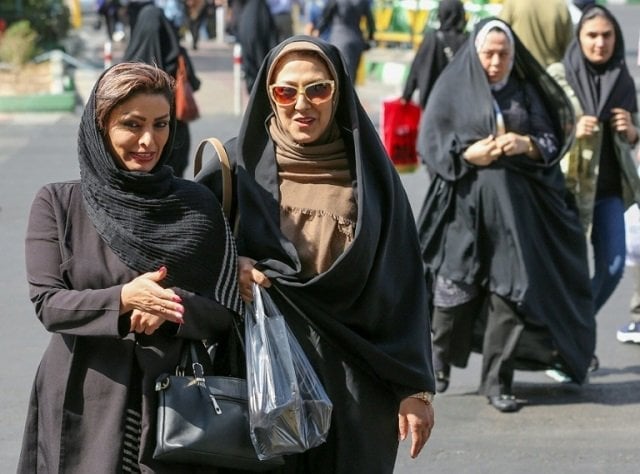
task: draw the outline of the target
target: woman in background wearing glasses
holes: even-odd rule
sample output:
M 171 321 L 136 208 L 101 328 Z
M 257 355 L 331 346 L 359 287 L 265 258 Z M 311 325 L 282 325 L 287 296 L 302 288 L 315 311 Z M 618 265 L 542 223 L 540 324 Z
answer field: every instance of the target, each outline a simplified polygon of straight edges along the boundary
M 325 444 L 286 459 L 285 472 L 326 473 L 393 473 L 399 439 L 410 438 L 409 455 L 416 457 L 431 434 L 434 417 L 431 399 L 434 389 L 426 290 L 414 220 L 399 178 L 384 151 L 374 127 L 359 102 L 337 47 L 313 38 L 300 35 L 284 41 L 269 53 L 259 72 L 237 140 L 226 143 L 234 168 L 235 211 L 239 252 L 239 278 L 243 299 L 252 300 L 251 287 L 253 281 L 268 289 L 309 357 L 333 404 L 332 426 Z M 219 180 L 213 164 L 196 178 L 214 187 Z

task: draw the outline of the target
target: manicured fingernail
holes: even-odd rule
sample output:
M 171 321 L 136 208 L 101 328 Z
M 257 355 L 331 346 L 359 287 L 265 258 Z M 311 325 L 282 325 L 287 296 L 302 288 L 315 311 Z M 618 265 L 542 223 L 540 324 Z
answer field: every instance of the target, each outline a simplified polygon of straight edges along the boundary
M 174 295 L 172 299 L 174 302 L 181 303 L 182 301 L 181 297 L 178 295 Z
M 176 308 L 176 311 L 180 313 L 180 314 L 184 314 L 184 308 L 181 304 L 180 306 Z

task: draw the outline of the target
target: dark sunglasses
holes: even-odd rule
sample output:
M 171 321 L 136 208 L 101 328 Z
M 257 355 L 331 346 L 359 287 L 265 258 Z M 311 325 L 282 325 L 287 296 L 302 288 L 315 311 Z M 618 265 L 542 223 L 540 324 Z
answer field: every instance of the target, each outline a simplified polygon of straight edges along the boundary
M 335 85 L 334 80 L 323 80 L 303 86 L 296 87 L 288 85 L 283 85 L 273 84 L 269 87 L 272 98 L 276 104 L 283 106 L 290 106 L 296 103 L 299 94 L 304 94 L 306 100 L 315 105 L 323 103 L 331 99 L 334 93 Z

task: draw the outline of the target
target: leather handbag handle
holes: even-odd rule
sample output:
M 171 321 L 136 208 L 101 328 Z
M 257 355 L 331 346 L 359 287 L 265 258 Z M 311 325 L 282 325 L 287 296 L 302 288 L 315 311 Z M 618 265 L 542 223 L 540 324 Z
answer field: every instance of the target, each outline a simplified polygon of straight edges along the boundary
M 221 141 L 214 137 L 210 137 L 201 141 L 196 152 L 194 164 L 194 177 L 198 174 L 202 167 L 203 151 L 207 144 L 211 144 L 214 148 L 221 163 L 222 179 L 222 187 L 223 193 L 222 204 L 223 212 L 228 219 L 230 216 L 232 201 L 232 188 L 231 165 L 226 151 Z

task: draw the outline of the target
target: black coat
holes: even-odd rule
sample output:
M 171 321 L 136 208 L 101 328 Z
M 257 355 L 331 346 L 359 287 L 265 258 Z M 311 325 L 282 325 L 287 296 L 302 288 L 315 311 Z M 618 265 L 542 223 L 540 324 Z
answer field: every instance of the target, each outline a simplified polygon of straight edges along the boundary
M 569 374 L 578 382 L 583 381 L 595 347 L 595 324 L 584 235 L 573 201 L 567 193 L 559 161 L 572 143 L 573 115 L 568 98 L 516 38 L 516 53 L 512 79 L 523 84 L 542 101 L 559 145 L 555 154 L 536 162 L 523 155 L 500 158 L 488 167 L 477 167 L 466 162 L 461 154 L 473 143 L 497 132 L 492 93 L 474 45 L 475 32 L 437 80 L 424 113 L 419 143 L 428 167 L 434 175 L 418 220 L 423 256 L 429 280 L 439 275 L 452 280 L 480 286 L 515 303 L 530 327 L 547 329 L 552 342 L 549 351 L 557 351 Z M 527 131 L 535 140 L 536 131 Z
M 287 457 L 287 467 L 295 466 L 304 473 L 389 473 L 393 471 L 398 443 L 398 407 L 402 398 L 420 391 L 434 391 L 427 298 L 414 218 L 400 179 L 386 154 L 374 127 L 358 100 L 338 50 L 329 44 L 310 38 L 294 37 L 284 42 L 270 53 L 258 76 L 258 82 L 252 93 L 238 138 L 226 145 L 235 164 L 235 193 L 239 218 L 238 244 L 239 254 L 257 259 L 259 267 L 273 282 L 270 292 L 319 375 L 334 406 L 331 429 L 326 443 L 301 455 Z M 279 192 L 275 148 L 263 124 L 272 111 L 266 91 L 266 76 L 269 65 L 281 47 L 295 41 L 313 41 L 330 60 L 338 74 L 337 81 L 339 98 L 335 118 L 342 131 L 352 172 L 358 214 L 354 241 L 327 271 L 310 279 L 303 277 L 297 252 L 280 230 Z M 196 178 L 209 183 L 217 181 L 214 166 Z

